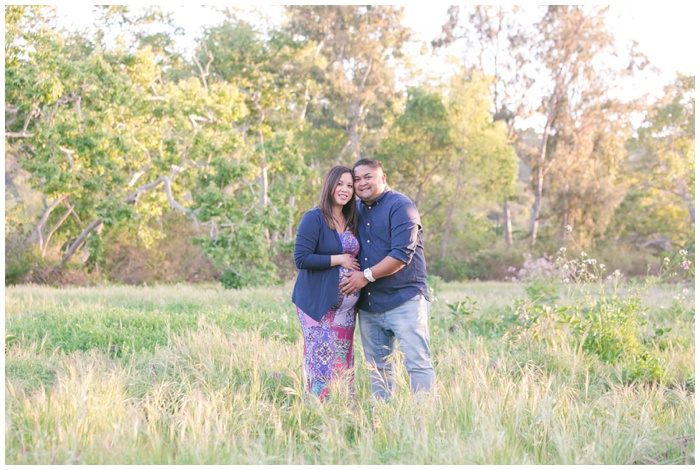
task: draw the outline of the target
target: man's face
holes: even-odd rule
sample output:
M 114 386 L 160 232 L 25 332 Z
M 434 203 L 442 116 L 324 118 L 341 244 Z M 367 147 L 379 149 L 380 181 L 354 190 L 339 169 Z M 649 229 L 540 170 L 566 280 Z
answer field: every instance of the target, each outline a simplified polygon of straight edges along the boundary
M 375 200 L 384 191 L 386 184 L 386 177 L 381 168 L 375 168 L 365 165 L 359 165 L 354 170 L 354 186 L 356 195 L 365 203 L 369 204 Z

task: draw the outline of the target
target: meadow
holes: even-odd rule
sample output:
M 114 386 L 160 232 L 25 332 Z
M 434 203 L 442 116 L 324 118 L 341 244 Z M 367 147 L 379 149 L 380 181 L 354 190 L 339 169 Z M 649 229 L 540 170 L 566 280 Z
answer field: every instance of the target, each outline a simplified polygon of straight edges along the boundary
M 6 287 L 5 304 L 5 464 L 694 464 L 694 289 L 690 283 L 658 284 L 634 289 L 627 284 L 567 291 L 563 285 L 514 282 L 445 283 L 432 278 L 431 342 L 438 383 L 433 396 L 418 403 L 412 396 L 405 372 L 399 375 L 396 393 L 390 401 L 377 403 L 372 400 L 358 331 L 355 340 L 356 398 L 352 401 L 339 385 L 324 404 L 303 394 L 302 339 L 291 297 L 291 283 L 276 287 L 227 290 L 217 285 L 115 286 L 57 288 L 32 285 Z

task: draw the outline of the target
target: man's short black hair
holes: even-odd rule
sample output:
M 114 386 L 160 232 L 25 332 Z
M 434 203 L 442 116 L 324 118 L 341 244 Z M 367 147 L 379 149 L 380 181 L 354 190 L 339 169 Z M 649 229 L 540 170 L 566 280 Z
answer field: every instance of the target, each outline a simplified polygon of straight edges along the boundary
M 382 164 L 379 161 L 368 158 L 364 158 L 359 160 L 354 164 L 352 168 L 353 172 L 359 166 L 368 166 L 374 169 L 378 168 L 383 170 Z

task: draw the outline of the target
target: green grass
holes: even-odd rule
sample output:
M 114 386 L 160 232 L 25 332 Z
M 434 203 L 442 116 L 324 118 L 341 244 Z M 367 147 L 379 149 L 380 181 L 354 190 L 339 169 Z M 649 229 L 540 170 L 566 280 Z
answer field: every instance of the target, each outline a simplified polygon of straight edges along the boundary
M 657 327 L 670 329 L 648 345 L 665 367 L 660 380 L 625 380 L 624 363 L 605 361 L 581 349 L 566 328 L 547 315 L 526 328 L 509 320 L 518 305 L 527 305 L 525 286 L 513 283 L 480 282 L 437 285 L 431 313 L 431 340 L 438 383 L 434 398 L 415 403 L 405 373 L 399 376 L 396 394 L 388 403 L 373 403 L 359 337 L 356 333 L 356 401 L 352 403 L 336 388 L 324 404 L 303 394 L 302 340 L 291 297 L 291 285 L 233 291 L 214 286 L 185 286 L 64 288 L 20 286 L 6 288 L 5 334 L 15 336 L 5 347 L 5 460 L 7 464 L 690 464 L 694 463 L 694 320 L 693 291 L 682 301 L 675 300 L 682 288 L 672 285 L 654 287 L 644 298 L 647 322 L 639 327 L 641 337 L 652 338 Z M 465 300 L 461 314 L 449 307 Z M 563 293 L 557 305 L 569 305 Z

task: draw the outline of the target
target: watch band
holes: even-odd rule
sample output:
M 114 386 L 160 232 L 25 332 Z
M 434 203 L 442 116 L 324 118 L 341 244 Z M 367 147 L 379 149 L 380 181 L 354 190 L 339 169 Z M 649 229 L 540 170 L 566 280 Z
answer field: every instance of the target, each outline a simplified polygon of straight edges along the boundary
M 370 268 L 366 268 L 363 272 L 365 278 L 370 282 L 374 282 L 375 280 L 375 279 L 372 274 L 372 272 Z

